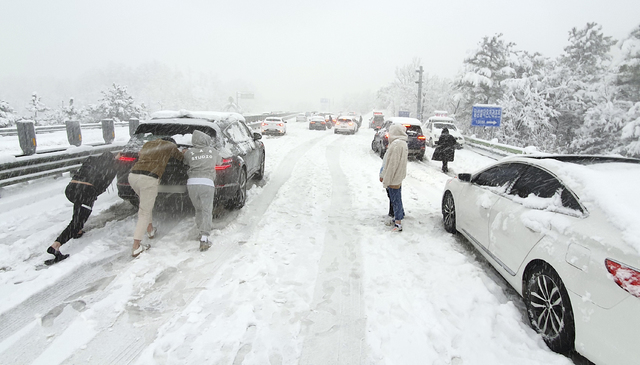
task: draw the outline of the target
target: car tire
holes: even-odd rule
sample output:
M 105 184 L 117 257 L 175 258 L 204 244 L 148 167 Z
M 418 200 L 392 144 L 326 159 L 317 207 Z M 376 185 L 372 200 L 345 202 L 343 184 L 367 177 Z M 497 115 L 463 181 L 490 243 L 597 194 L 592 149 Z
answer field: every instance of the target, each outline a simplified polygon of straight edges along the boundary
M 375 152 L 377 152 L 375 146 L 375 140 L 371 142 L 371 149 Z
M 557 272 L 547 263 L 541 262 L 529 269 L 523 295 L 530 323 L 536 332 L 542 335 L 544 341 L 552 351 L 560 353 L 569 353 L 575 349 L 575 323 L 571 303 L 566 289 Z
M 246 171 L 243 167 L 239 175 L 238 184 L 238 188 L 234 197 L 231 202 L 231 209 L 241 209 L 245 205 L 246 199 L 247 179 L 247 175 Z
M 265 153 L 262 153 L 261 158 L 261 162 L 260 167 L 258 171 L 254 176 L 254 179 L 257 180 L 261 180 L 264 178 L 265 160 L 266 158 Z
M 338 131 L 334 129 L 334 134 L 338 134 Z
M 443 217 L 443 225 L 446 232 L 454 234 L 457 233 L 456 226 L 456 217 L 455 202 L 453 197 L 450 191 L 446 191 L 443 197 L 442 204 L 441 208 Z
M 416 159 L 420 161 L 423 161 L 424 159 L 425 153 L 418 153 L 420 154 L 416 155 Z

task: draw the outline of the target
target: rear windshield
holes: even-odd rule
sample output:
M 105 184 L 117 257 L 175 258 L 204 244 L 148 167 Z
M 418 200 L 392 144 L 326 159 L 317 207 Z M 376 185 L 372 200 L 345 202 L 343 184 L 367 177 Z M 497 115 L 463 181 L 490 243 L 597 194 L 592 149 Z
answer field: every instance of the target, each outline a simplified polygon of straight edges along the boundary
M 446 128 L 450 130 L 457 130 L 457 127 L 456 129 L 455 125 L 448 123 L 434 123 L 434 127 L 438 129 L 441 129 Z
M 266 118 L 266 121 L 274 121 L 279 122 L 280 120 L 280 118 Z
M 415 126 L 411 125 L 407 127 L 407 135 L 410 136 L 414 137 L 422 134 L 422 130 L 420 126 Z

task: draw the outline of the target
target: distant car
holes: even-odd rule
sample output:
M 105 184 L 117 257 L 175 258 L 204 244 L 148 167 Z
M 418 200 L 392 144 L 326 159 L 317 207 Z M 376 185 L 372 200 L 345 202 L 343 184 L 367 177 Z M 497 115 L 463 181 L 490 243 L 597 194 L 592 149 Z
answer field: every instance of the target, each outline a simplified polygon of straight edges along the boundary
M 337 120 L 334 127 L 334 132 L 335 134 L 339 133 L 354 134 L 357 132 L 358 128 L 357 122 L 354 119 L 354 117 L 344 116 L 340 116 Z
M 421 161 L 424 159 L 425 151 L 425 136 L 424 136 L 418 119 L 405 117 L 391 117 L 386 120 L 378 131 L 374 135 L 371 145 L 372 150 L 377 153 L 383 158 L 389 143 L 389 127 L 393 124 L 397 124 L 404 125 L 407 129 L 408 138 L 407 142 L 409 157 L 413 157 Z
M 240 208 L 245 205 L 246 197 L 247 180 L 251 178 L 262 179 L 264 175 L 265 152 L 260 133 L 253 133 L 245 123 L 244 117 L 236 113 L 210 112 L 162 111 L 153 114 L 151 119 L 140 123 L 135 132 L 121 152 L 118 162 L 120 166 L 117 178 L 117 187 L 119 196 L 137 206 L 139 202 L 138 197 L 129 184 L 128 179 L 129 171 L 138 159 L 138 153 L 145 142 L 165 137 L 173 137 L 181 148 L 191 147 L 191 136 L 194 130 L 202 131 L 211 137 L 222 159 L 220 164 L 215 166 L 216 174 L 215 184 L 216 188 L 215 199 L 216 204 L 223 204 L 229 208 Z M 188 167 L 181 162 L 171 159 L 161 179 L 158 190 L 159 198 L 176 198 L 183 201 L 189 201 L 186 185 Z
M 427 139 L 427 142 L 430 147 L 434 147 L 440 136 L 443 128 L 447 128 L 452 136 L 456 138 L 457 144 L 457 148 L 462 148 L 465 143 L 465 139 L 457 128 L 454 123 L 454 119 L 449 117 L 431 117 L 424 123 L 423 127 L 423 131 Z
M 305 122 L 305 124 L 308 120 L 306 115 L 304 114 L 306 113 L 300 113 L 296 115 L 296 122 Z
M 317 129 L 326 130 L 327 128 L 327 122 L 326 122 L 324 117 L 320 116 L 314 116 L 309 118 L 309 128 L 310 130 Z
M 261 130 L 262 134 L 273 134 L 284 135 L 286 132 L 286 122 L 283 118 L 279 117 L 268 117 L 261 123 Z
M 481 253 L 523 298 L 532 327 L 540 334 L 551 350 L 563 353 L 576 350 L 597 364 L 627 364 L 638 363 L 637 344 L 640 337 L 640 236 L 640 195 L 634 182 L 640 181 L 640 160 L 599 156 L 544 155 L 505 158 L 472 174 L 460 174 L 446 183 L 442 200 L 443 228 L 450 233 L 460 232 Z
M 370 118 L 369 123 L 369 128 L 372 128 L 377 130 L 381 128 L 384 122 L 384 115 L 382 114 L 378 114 L 374 113 L 374 115 Z

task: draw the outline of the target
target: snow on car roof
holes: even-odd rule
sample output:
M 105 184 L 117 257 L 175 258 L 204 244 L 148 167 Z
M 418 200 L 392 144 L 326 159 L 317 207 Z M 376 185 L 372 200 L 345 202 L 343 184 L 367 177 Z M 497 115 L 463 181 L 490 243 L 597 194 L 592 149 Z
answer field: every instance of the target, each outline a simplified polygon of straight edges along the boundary
M 419 120 L 415 118 L 405 117 L 392 117 L 388 119 L 396 124 L 405 124 L 416 125 L 420 125 L 420 121 Z
M 230 112 L 201 111 L 195 111 L 181 110 L 177 111 L 167 110 L 155 112 L 151 116 L 151 120 L 166 119 L 188 118 L 191 119 L 202 119 L 210 122 L 221 121 L 231 121 L 238 120 L 245 121 L 244 117 L 238 113 Z
M 435 122 L 454 123 L 455 121 L 456 120 L 450 117 L 440 116 L 433 116 L 429 118 L 428 121 Z
M 640 190 L 634 182 L 640 181 L 640 160 L 622 158 L 610 156 L 580 156 L 558 155 L 535 155 L 523 157 L 507 158 L 512 161 L 529 161 L 545 168 L 557 175 L 563 182 L 577 194 L 582 204 L 589 210 L 595 208 L 603 212 L 611 224 L 622 232 L 623 249 L 634 248 L 637 255 L 640 251 Z

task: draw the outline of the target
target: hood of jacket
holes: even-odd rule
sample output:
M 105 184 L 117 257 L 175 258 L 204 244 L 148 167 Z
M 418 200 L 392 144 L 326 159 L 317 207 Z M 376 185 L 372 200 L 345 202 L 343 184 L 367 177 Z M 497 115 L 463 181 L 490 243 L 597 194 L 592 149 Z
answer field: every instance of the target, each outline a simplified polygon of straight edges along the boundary
M 212 147 L 213 145 L 213 140 L 210 136 L 203 132 L 198 130 L 195 130 L 192 135 L 192 142 L 193 146 L 198 147 Z
M 406 133 L 406 129 L 407 128 L 402 125 L 398 124 L 392 124 L 389 129 L 389 144 L 396 140 L 400 140 L 407 141 L 408 137 Z

